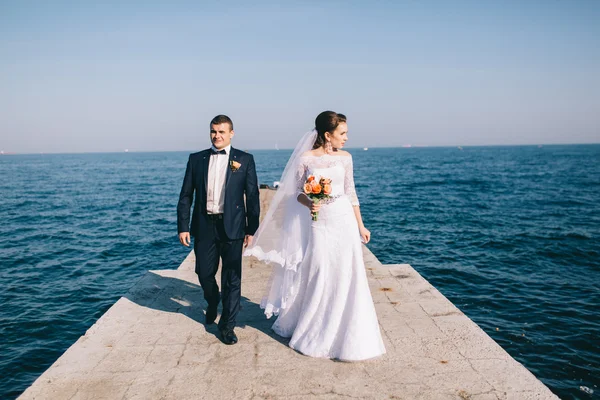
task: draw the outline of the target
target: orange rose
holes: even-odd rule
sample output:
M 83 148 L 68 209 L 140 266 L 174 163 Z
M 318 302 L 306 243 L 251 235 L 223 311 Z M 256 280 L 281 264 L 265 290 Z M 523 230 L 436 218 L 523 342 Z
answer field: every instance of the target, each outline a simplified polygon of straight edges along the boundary
M 314 181 L 315 179 L 316 178 L 312 175 L 307 178 L 307 182 L 309 182 L 309 183 Z
M 230 167 L 233 172 L 237 171 L 241 166 L 241 163 L 240 163 L 236 161 L 231 161 L 230 163 Z
M 323 193 L 327 195 L 331 194 L 332 190 L 332 188 L 330 184 L 325 184 L 323 187 Z
M 307 182 L 304 186 L 304 191 L 306 194 L 310 194 L 312 191 L 311 185 L 308 183 Z
M 322 189 L 321 185 L 317 184 L 312 186 L 312 193 L 314 194 L 318 194 L 320 193 Z

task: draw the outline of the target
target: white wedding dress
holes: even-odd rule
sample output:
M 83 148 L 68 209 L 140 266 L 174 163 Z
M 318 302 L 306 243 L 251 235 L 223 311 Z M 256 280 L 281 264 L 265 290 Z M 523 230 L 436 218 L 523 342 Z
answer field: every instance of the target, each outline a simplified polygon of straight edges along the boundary
M 326 155 L 318 157 L 304 154 L 300 157 L 296 177 L 298 193 L 302 192 L 303 185 L 308 175 L 332 179 L 331 199 L 322 202 L 317 221 L 312 221 L 308 210 L 305 206 L 299 218 L 305 218 L 306 233 L 304 239 L 302 259 L 291 275 L 281 273 L 281 269 L 274 269 L 269 291 L 280 290 L 277 286 L 288 280 L 284 307 L 280 304 L 271 305 L 267 294 L 261 305 L 267 314 L 276 313 L 278 317 L 272 328 L 278 335 L 291 338 L 288 346 L 306 355 L 349 361 L 356 361 L 376 357 L 385 353 L 374 305 L 368 284 L 363 258 L 360 235 L 353 207 L 358 204 L 354 183 L 351 156 Z

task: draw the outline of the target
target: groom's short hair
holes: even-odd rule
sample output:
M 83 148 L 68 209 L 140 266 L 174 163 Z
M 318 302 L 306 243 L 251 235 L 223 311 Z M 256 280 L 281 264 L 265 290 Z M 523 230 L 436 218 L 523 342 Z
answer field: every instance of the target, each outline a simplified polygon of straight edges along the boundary
M 227 116 L 225 115 L 217 115 L 211 120 L 210 125 L 212 128 L 212 125 L 218 125 L 224 123 L 228 123 L 230 127 L 230 130 L 233 130 L 233 123 L 231 119 Z

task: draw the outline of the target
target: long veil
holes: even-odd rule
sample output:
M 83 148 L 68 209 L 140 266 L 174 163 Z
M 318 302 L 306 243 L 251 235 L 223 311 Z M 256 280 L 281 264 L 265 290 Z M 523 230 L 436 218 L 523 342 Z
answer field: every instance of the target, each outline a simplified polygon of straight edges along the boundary
M 283 172 L 277 192 L 273 198 L 266 215 L 254 236 L 252 243 L 244 252 L 244 256 L 253 256 L 273 266 L 268 288 L 266 293 L 261 302 L 261 307 L 268 318 L 279 313 L 290 305 L 295 297 L 299 286 L 299 280 L 298 267 L 302 261 L 306 249 L 310 219 L 307 209 L 297 201 L 299 190 L 297 179 L 301 164 L 301 156 L 312 148 L 318 133 L 314 130 L 306 133 L 298 143 L 291 156 Z

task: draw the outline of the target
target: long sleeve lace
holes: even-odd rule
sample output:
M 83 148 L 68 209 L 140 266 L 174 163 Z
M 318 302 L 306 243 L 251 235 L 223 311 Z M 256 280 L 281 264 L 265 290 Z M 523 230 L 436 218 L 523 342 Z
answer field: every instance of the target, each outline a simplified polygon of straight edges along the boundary
M 356 193 L 354 180 L 353 173 L 353 163 L 351 155 L 349 162 L 345 164 L 345 169 L 344 188 L 344 192 L 350 201 L 353 206 L 359 206 L 359 201 Z
M 304 184 L 306 181 L 306 169 L 307 171 L 305 160 L 301 159 L 297 169 L 296 172 L 297 196 L 304 193 Z

